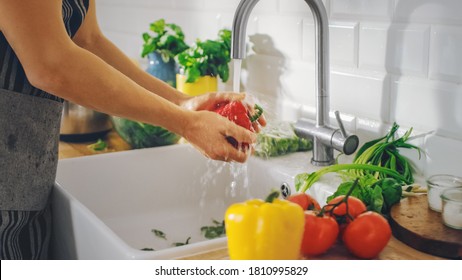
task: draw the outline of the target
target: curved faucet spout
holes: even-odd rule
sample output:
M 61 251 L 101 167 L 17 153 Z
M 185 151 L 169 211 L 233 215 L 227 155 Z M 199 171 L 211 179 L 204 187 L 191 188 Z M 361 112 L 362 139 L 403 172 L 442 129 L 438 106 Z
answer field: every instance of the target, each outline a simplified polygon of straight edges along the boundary
M 329 77 L 330 73 L 329 64 L 329 30 L 327 13 L 323 4 L 322 0 L 305 0 L 313 14 L 315 25 L 315 29 L 316 45 L 315 49 L 316 79 L 316 100 L 317 104 L 316 117 L 316 125 L 321 126 L 328 125 L 329 101 Z M 232 28 L 232 49 L 231 54 L 233 59 L 241 59 L 245 58 L 246 52 L 246 32 L 248 20 L 252 10 L 259 0 L 241 0 L 235 13 Z
M 315 59 L 316 69 L 315 73 L 316 77 L 316 122 L 313 128 L 298 127 L 296 123 L 295 132 L 301 136 L 313 138 L 313 156 L 312 163 L 316 165 L 328 165 L 334 163 L 332 144 L 326 144 L 325 139 L 332 139 L 335 130 L 328 127 L 329 123 L 329 77 L 330 73 L 329 64 L 329 32 L 328 17 L 322 0 L 305 0 L 312 12 L 315 25 Z M 246 30 L 249 17 L 252 10 L 259 0 L 241 0 L 235 13 L 232 28 L 232 49 L 231 54 L 233 59 L 241 59 L 245 58 L 246 50 Z M 305 127 L 307 122 L 302 122 Z M 306 131 L 309 131 L 308 136 Z

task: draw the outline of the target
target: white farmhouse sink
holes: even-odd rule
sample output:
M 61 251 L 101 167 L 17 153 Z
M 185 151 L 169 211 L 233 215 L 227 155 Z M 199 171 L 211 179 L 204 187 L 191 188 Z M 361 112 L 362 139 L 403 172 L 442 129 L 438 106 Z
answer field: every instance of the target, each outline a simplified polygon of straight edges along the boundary
M 227 242 L 224 237 L 211 240 L 205 239 L 200 230 L 201 226 L 213 225 L 213 220 L 223 221 L 225 209 L 232 203 L 244 201 L 250 198 L 264 198 L 273 189 L 279 189 L 283 183 L 288 183 L 293 191 L 294 176 L 299 173 L 313 171 L 314 167 L 309 164 L 311 153 L 298 153 L 269 160 L 253 157 L 245 164 L 230 164 L 208 160 L 188 144 L 170 146 L 60 160 L 58 166 L 57 183 L 53 193 L 54 228 L 53 257 L 59 259 L 174 259 L 207 251 L 225 247 Z M 334 188 L 317 182 L 309 191 L 322 204 Z M 191 237 L 189 246 L 171 247 L 173 242 L 184 242 Z M 166 241 L 152 233 L 153 228 L 166 233 Z M 143 251 L 142 248 L 152 248 L 156 251 Z

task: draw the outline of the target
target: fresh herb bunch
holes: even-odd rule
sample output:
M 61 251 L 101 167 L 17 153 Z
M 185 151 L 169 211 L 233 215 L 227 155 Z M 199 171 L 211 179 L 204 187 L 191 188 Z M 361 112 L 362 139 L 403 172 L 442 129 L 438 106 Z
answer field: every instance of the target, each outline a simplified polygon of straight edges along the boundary
M 231 31 L 227 29 L 223 29 L 219 31 L 217 40 L 207 40 L 205 41 L 197 40 L 194 45 L 177 55 L 177 59 L 179 64 L 183 70 L 186 77 L 186 83 L 192 83 L 202 76 L 219 76 L 224 83 L 229 79 L 229 67 L 231 47 Z
M 403 184 L 411 184 L 412 182 L 407 181 L 406 178 L 394 170 L 389 168 L 377 166 L 369 164 L 363 164 L 352 163 L 348 164 L 337 164 L 329 166 L 322 168 L 317 171 L 310 173 L 301 173 L 295 176 L 295 186 L 296 190 L 301 192 L 305 192 L 316 182 L 324 175 L 328 173 L 335 172 L 353 179 L 354 177 L 350 172 L 354 170 L 358 170 L 370 172 L 376 174 L 383 174 L 383 176 L 395 179 Z M 349 171 L 347 172 L 341 172 L 343 171 Z
M 411 127 L 403 136 L 398 138 L 395 137 L 396 133 L 399 128 L 399 124 L 393 123 L 392 127 L 388 133 L 383 137 L 365 143 L 358 151 L 353 162 L 356 164 L 371 164 L 377 166 L 385 167 L 394 170 L 404 177 L 408 183 L 414 183 L 413 173 L 413 169 L 408 159 L 400 154 L 400 149 L 404 148 L 417 150 L 420 158 L 421 154 L 420 148 L 407 142 L 408 139 L 412 131 Z M 351 171 L 355 176 L 362 176 L 366 174 L 372 174 L 372 172 L 365 170 L 356 169 Z M 387 175 L 378 173 L 376 177 L 379 179 L 387 178 Z
M 317 181 L 325 174 L 332 172 L 337 172 L 349 179 L 371 175 L 376 179 L 393 178 L 398 181 L 401 185 L 412 184 L 414 181 L 412 173 L 413 171 L 410 163 L 408 159 L 399 153 L 400 148 L 416 149 L 420 153 L 420 148 L 411 144 L 406 143 L 412 131 L 412 127 L 401 137 L 395 140 L 395 134 L 399 127 L 395 122 L 387 135 L 366 143 L 361 147 L 352 163 L 348 164 L 337 164 L 319 169 L 318 171 L 311 173 L 304 173 L 298 174 L 295 178 L 295 186 L 297 191 L 305 192 Z
M 189 47 L 184 40 L 185 36 L 182 30 L 178 25 L 170 23 L 166 23 L 164 19 L 160 19 L 150 24 L 149 32 L 142 33 L 142 37 L 144 42 L 141 57 L 144 57 L 150 53 L 156 51 L 160 53 L 162 58 L 164 62 L 168 62 L 169 60 L 174 58 L 178 54 L 185 50 Z
M 327 198 L 327 203 L 335 197 L 347 194 L 351 188 L 355 181 L 359 186 L 352 191 L 351 195 L 361 200 L 367 207 L 367 209 L 373 211 L 384 214 L 388 214 L 392 206 L 400 201 L 403 192 L 402 185 L 399 180 L 392 178 L 377 179 L 373 176 L 369 174 L 359 177 L 355 180 L 346 181 L 340 184 L 334 194 L 333 194 Z

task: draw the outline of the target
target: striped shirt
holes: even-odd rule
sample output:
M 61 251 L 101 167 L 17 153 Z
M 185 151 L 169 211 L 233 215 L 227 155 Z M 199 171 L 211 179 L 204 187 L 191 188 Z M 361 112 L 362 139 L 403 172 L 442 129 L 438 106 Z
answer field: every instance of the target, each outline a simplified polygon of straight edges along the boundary
M 25 72 L 18 58 L 4 36 L 0 31 L 0 88 L 16 92 L 39 97 L 46 98 L 57 101 L 62 102 L 62 98 L 58 97 L 32 86 L 25 74 Z M 87 13 L 89 5 L 89 0 L 63 0 L 62 5 L 62 15 L 64 24 L 68 34 L 72 38 L 80 27 Z

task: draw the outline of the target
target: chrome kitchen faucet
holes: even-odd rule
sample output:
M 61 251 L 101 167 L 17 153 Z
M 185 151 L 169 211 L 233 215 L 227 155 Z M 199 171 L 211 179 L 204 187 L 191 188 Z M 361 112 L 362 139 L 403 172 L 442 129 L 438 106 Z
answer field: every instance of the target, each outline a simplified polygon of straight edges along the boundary
M 313 151 L 312 164 L 317 166 L 330 165 L 334 163 L 333 148 L 334 148 L 348 155 L 355 152 L 360 141 L 356 135 L 347 135 L 340 118 L 338 111 L 334 112 L 340 128 L 336 129 L 329 126 L 329 77 L 330 73 L 329 66 L 329 30 L 327 13 L 321 0 L 305 0 L 313 14 L 315 26 L 316 53 L 315 57 L 316 71 L 316 122 L 314 123 L 307 119 L 299 119 L 295 125 L 295 131 L 298 136 L 313 139 Z M 246 52 L 246 29 L 250 13 L 259 0 L 241 0 L 234 15 L 232 30 L 232 59 L 244 59 Z

